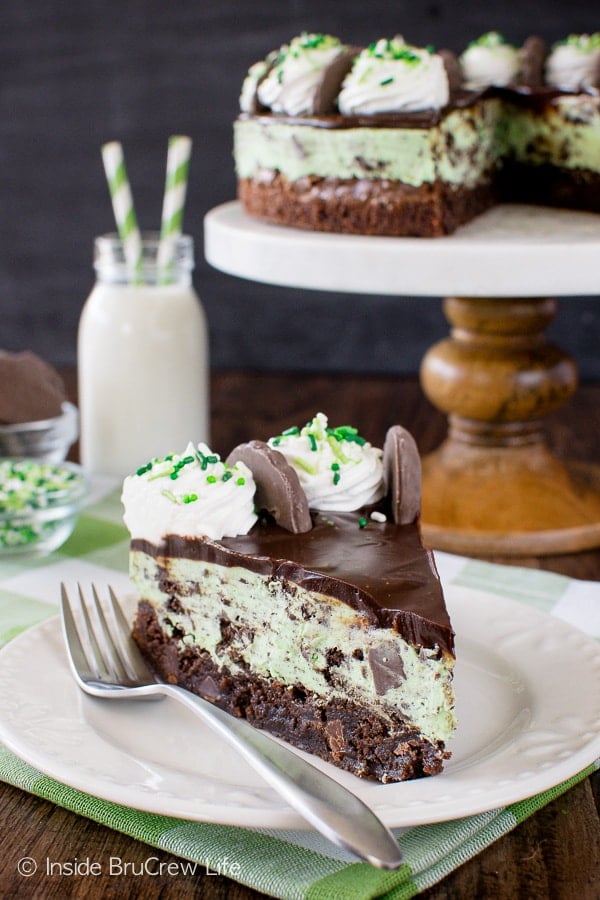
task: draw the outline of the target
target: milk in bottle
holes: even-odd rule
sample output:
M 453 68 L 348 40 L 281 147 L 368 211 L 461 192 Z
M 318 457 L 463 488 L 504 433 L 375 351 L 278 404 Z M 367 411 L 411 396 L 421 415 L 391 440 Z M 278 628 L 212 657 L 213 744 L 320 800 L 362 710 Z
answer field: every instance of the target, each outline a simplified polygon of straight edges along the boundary
M 135 272 L 126 263 L 122 242 L 114 234 L 96 238 L 94 259 L 96 282 L 82 312 L 78 336 L 78 370 L 81 425 L 80 452 L 82 464 L 90 471 L 121 476 L 131 473 L 154 457 L 181 451 L 188 443 L 209 442 L 208 423 L 208 340 L 204 312 L 192 284 L 193 242 L 189 235 L 176 238 L 171 262 L 166 266 L 158 266 L 159 236 L 143 235 L 142 263 Z

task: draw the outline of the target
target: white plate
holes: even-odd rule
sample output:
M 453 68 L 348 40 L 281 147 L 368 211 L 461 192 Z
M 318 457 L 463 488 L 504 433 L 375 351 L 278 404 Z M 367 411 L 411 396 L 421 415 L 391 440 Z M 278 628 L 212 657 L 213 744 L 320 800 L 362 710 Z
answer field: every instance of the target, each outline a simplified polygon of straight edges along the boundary
M 453 755 L 442 775 L 388 786 L 364 781 L 319 760 L 313 760 L 367 802 L 389 826 L 396 827 L 444 821 L 497 808 L 552 787 L 600 757 L 600 645 L 567 624 L 515 602 L 473 590 L 451 586 L 445 591 L 457 638 L 456 686 L 459 727 L 451 745 Z M 58 618 L 40 624 L 8 644 L 0 654 L 0 737 L 15 754 L 53 778 L 93 795 L 134 808 L 191 820 L 255 827 L 300 828 L 307 826 L 259 777 L 187 710 L 173 702 L 96 701 L 82 694 L 74 684 L 66 660 Z

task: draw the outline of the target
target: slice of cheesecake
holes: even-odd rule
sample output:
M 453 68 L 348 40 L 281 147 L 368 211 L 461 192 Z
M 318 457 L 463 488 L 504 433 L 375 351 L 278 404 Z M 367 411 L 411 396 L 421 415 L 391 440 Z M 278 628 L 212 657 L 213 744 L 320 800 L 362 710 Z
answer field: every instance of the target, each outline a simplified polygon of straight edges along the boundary
M 133 636 L 162 679 L 181 685 L 296 746 L 360 776 L 386 782 L 439 773 L 448 754 L 444 746 L 454 730 L 452 675 L 454 660 L 453 633 L 432 555 L 423 548 L 419 532 L 420 470 L 418 454 L 411 436 L 397 425 L 388 432 L 384 452 L 373 447 L 351 428 L 331 429 L 320 414 L 309 424 L 263 443 L 254 441 L 236 448 L 224 462 L 202 445 L 177 456 L 154 461 L 124 481 L 125 520 L 131 530 L 131 578 L 140 599 Z

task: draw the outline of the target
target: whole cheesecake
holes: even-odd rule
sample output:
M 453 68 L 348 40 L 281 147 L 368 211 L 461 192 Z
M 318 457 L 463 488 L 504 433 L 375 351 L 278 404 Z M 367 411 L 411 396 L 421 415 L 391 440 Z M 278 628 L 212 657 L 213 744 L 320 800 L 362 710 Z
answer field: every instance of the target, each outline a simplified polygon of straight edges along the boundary
M 263 443 L 255 440 L 235 448 L 224 463 L 204 445 L 164 459 L 153 460 L 124 482 L 125 521 L 131 532 L 130 575 L 140 600 L 133 635 L 147 659 L 163 679 L 179 684 L 298 747 L 362 777 L 389 782 L 439 773 L 449 754 L 445 746 L 455 727 L 453 688 L 454 636 L 433 557 L 422 545 L 419 528 L 420 464 L 414 441 L 399 425 L 389 430 L 383 450 L 370 446 L 353 427 L 331 428 L 320 413 L 313 421 Z
M 363 49 L 354 48 L 329 35 L 303 34 L 251 67 L 242 87 L 239 116 L 234 127 L 234 153 L 239 196 L 247 213 L 264 221 L 314 230 L 361 234 L 428 237 L 448 234 L 500 201 L 537 202 L 600 212 L 600 35 L 572 35 L 548 52 L 541 38 L 531 37 L 518 49 L 492 31 L 471 43 L 459 58 L 450 52 L 410 46 L 401 37 L 380 40 Z

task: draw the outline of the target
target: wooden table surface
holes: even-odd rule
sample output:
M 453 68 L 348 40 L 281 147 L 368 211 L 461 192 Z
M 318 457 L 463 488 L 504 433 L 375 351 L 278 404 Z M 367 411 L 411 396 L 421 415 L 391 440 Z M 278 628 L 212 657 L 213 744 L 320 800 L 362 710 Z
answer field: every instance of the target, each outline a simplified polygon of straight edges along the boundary
M 201 871 L 195 874 L 139 874 L 150 859 L 150 871 L 157 870 L 159 862 L 178 862 L 173 857 L 6 785 L 0 783 L 0 823 L 2 846 L 0 857 L 0 895 L 4 898 L 114 897 L 147 900 L 154 898 L 219 898 L 223 900 L 251 900 L 262 895 L 212 872 Z M 217 372 L 212 379 L 212 448 L 224 455 L 237 443 L 253 437 L 263 439 L 292 424 L 302 424 L 321 410 L 334 421 L 355 424 L 367 438 L 380 446 L 387 426 L 398 421 L 412 431 L 423 454 L 435 448 L 444 436 L 447 422 L 425 399 L 415 378 L 336 376 Z M 421 896 L 430 900 L 487 900 L 538 900 L 573 898 L 595 900 L 600 896 L 600 774 L 596 774 L 527 820 Z M 600 385 L 583 385 L 565 408 L 551 416 L 547 423 L 548 440 L 558 455 L 598 462 L 600 458 Z M 518 559 L 519 564 L 600 581 L 600 549 L 572 555 Z M 74 859 L 100 863 L 102 876 L 45 875 L 46 862 L 68 862 Z M 18 860 L 30 856 L 38 862 L 38 873 L 27 879 L 18 873 Z M 130 872 L 125 877 L 110 873 L 110 858 L 118 858 Z M 71 395 L 76 399 L 73 373 L 64 371 Z

